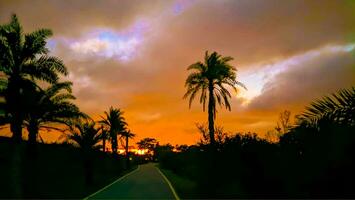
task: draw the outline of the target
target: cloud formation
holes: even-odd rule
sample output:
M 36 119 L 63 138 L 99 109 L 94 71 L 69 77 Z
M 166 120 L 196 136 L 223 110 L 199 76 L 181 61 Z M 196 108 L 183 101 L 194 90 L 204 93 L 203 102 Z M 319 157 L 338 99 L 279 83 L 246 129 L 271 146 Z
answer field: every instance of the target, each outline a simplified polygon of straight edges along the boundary
M 286 69 L 278 73 L 267 80 L 262 89 L 261 94 L 253 99 L 249 105 L 249 109 L 273 109 L 283 107 L 305 105 L 318 98 L 322 97 L 323 95 L 335 92 L 343 88 L 349 88 L 355 85 L 355 57 L 353 56 L 355 53 L 355 44 L 350 45 L 334 47 L 329 47 L 306 53 L 300 56 L 294 57 L 292 62 L 285 66 Z
M 296 113 L 314 99 L 344 87 L 355 85 L 354 61 L 355 25 L 355 5 L 354 1 L 312 0 L 270 0 L 266 1 L 252 0 L 198 0 L 194 1 L 178 0 L 155 0 L 151 1 L 129 0 L 117 1 L 113 0 L 99 1 L 76 0 L 72 1 L 43 0 L 23 1 L 19 0 L 0 2 L 0 24 L 8 21 L 11 13 L 17 13 L 27 33 L 38 28 L 50 28 L 55 32 L 48 44 L 52 54 L 61 57 L 71 72 L 68 79 L 74 82 L 74 92 L 77 97 L 77 102 L 81 109 L 96 118 L 111 106 L 122 108 L 132 131 L 138 134 L 136 141 L 143 137 L 156 137 L 163 143 L 194 143 L 199 137 L 194 123 L 207 121 L 207 113 L 203 113 L 197 101 L 189 111 L 187 102 L 181 99 L 185 91 L 184 82 L 188 73 L 186 69 L 190 64 L 203 59 L 204 50 L 216 51 L 223 55 L 236 58 L 232 63 L 238 68 L 238 79 L 246 84 L 248 91 L 241 90 L 232 100 L 232 113 L 218 108 L 217 123 L 223 126 L 230 131 L 255 131 L 261 134 L 273 128 L 280 110 L 289 109 Z M 47 139 L 55 140 L 56 136 L 48 134 Z

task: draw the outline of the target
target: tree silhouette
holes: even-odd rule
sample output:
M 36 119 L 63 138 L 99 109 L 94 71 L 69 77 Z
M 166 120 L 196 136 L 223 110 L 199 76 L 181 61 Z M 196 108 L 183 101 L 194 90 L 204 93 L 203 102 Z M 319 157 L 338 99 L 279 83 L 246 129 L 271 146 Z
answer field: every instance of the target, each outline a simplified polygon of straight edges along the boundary
M 284 111 L 279 114 L 279 121 L 277 123 L 277 127 L 276 125 L 275 129 L 279 134 L 284 134 L 288 132 L 291 127 L 290 116 L 291 118 L 291 112 L 287 110 Z
M 22 139 L 22 130 L 24 119 L 27 113 L 26 106 L 26 96 L 29 96 L 30 92 L 36 89 L 37 86 L 35 81 L 38 80 L 50 83 L 54 83 L 58 81 L 60 74 L 67 75 L 68 73 L 66 68 L 60 59 L 52 56 L 48 56 L 48 50 L 46 47 L 46 39 L 52 35 L 52 31 L 48 29 L 39 29 L 31 33 L 24 34 L 22 28 L 16 15 L 12 15 L 11 20 L 8 24 L 0 25 L 0 65 L 1 77 L 0 75 L 1 94 L 3 101 L 0 105 L 4 112 L 2 116 L 1 125 L 10 124 L 10 129 L 14 143 L 19 143 Z M 20 149 L 17 145 L 13 145 L 13 154 L 11 162 L 12 176 L 12 180 L 11 187 L 15 196 L 21 197 L 22 189 L 20 185 L 21 175 L 21 171 L 19 167 L 22 165 L 22 159 L 20 153 Z
M 1 85 L 5 86 L 4 95 L 6 104 L 5 109 L 6 114 L 9 120 L 11 132 L 13 133 L 13 139 L 18 142 L 22 137 L 22 125 L 25 115 L 23 103 L 25 102 L 24 95 L 27 89 L 36 87 L 34 80 L 40 80 L 55 84 L 59 78 L 58 74 L 62 74 L 67 75 L 67 70 L 61 60 L 55 57 L 48 56 L 48 50 L 46 47 L 46 39 L 52 35 L 52 31 L 48 29 L 40 29 L 28 34 L 23 34 L 23 29 L 16 15 L 12 15 L 10 23 L 0 26 L 0 70 L 4 75 L 1 79 Z
M 122 137 L 126 138 L 125 139 L 125 145 L 126 159 L 126 163 L 129 168 L 129 139 L 131 139 L 135 137 L 135 134 L 133 133 L 129 130 L 124 130 L 126 131 L 122 132 Z
M 82 117 L 87 117 L 86 115 L 80 112 L 78 107 L 70 101 L 76 98 L 71 94 L 72 90 L 71 91 L 72 82 L 60 82 L 52 85 L 45 89 L 39 88 L 31 93 L 31 95 L 27 97 L 28 113 L 25 117 L 24 124 L 28 131 L 29 135 L 29 143 L 35 143 L 40 129 L 50 129 L 59 130 L 56 125 L 61 124 L 67 124 L 67 121 L 70 119 Z
M 210 137 L 209 137 L 207 125 L 203 123 L 204 124 L 196 123 L 196 127 L 201 135 L 201 137 L 198 143 L 200 145 L 206 145 L 210 144 Z M 221 126 L 216 125 L 215 129 L 215 133 L 216 141 L 214 141 L 218 144 L 223 144 L 227 137 L 227 133 L 225 132 L 223 127 Z
M 135 134 L 130 131 L 131 130 L 127 130 L 123 132 L 122 133 L 122 137 L 126 138 L 125 139 L 125 147 L 126 155 L 128 155 L 129 139 L 131 139 L 135 137 Z
M 275 143 L 279 141 L 280 137 L 290 131 L 292 127 L 291 120 L 291 112 L 288 110 L 284 110 L 279 114 L 279 118 L 276 124 L 276 127 L 274 127 L 274 130 L 268 130 L 265 136 L 269 142 Z
M 80 147 L 83 153 L 84 164 L 84 168 L 86 184 L 90 185 L 93 181 L 93 173 L 91 155 L 94 150 L 99 150 L 102 146 L 98 144 L 101 139 L 100 130 L 102 129 L 98 128 L 95 128 L 96 124 L 94 121 L 90 120 L 73 120 L 70 125 L 69 127 L 69 134 L 66 135 L 69 142 L 73 142 L 74 146 L 76 146 Z
M 100 121 L 99 121 L 109 133 L 109 136 L 112 147 L 113 154 L 117 154 L 118 144 L 118 136 L 125 130 L 125 126 L 127 125 L 123 116 L 123 112 L 119 109 L 116 109 L 112 107 L 110 107 L 109 112 L 105 112 L 105 117 L 101 116 L 102 120 Z
M 98 144 L 101 139 L 100 134 L 100 128 L 95 128 L 96 124 L 94 121 L 88 120 L 74 120 L 68 123 L 70 128 L 66 131 L 70 132 L 66 135 L 69 142 L 73 142 L 74 146 L 78 146 L 79 147 L 86 152 L 89 152 L 93 150 L 97 150 L 102 147 Z
M 106 150 L 106 140 L 110 139 L 109 138 L 109 131 L 107 129 L 106 130 L 102 124 L 101 127 L 101 131 L 102 147 L 104 153 Z
M 301 114 L 298 118 L 300 124 L 306 124 L 310 126 L 317 126 L 321 120 L 328 120 L 339 123 L 351 126 L 355 126 L 355 86 L 350 89 L 344 89 L 340 91 L 329 96 L 326 96 L 319 100 L 314 102 L 308 107 L 306 107 L 306 111 Z
M 143 149 L 147 149 L 151 152 L 155 150 L 154 149 L 158 142 L 156 139 L 152 138 L 145 138 L 141 139 L 139 142 L 135 143 L 138 145 L 138 148 Z
M 204 62 L 197 62 L 191 65 L 186 69 L 190 70 L 194 70 L 187 78 L 184 86 L 188 88 L 183 98 L 189 98 L 189 107 L 191 107 L 192 102 L 196 96 L 198 92 L 202 91 L 199 100 L 203 105 L 203 110 L 205 110 L 205 106 L 207 97 L 208 94 L 208 117 L 210 142 L 213 146 L 215 143 L 214 133 L 215 131 L 214 126 L 214 122 L 216 115 L 216 102 L 221 106 L 225 106 L 227 110 L 231 110 L 231 106 L 229 100 L 232 96 L 225 86 L 230 86 L 233 90 L 237 92 L 236 85 L 246 88 L 241 82 L 237 81 L 236 68 L 229 64 L 229 62 L 234 59 L 231 57 L 223 57 L 216 52 L 210 54 L 206 50 Z

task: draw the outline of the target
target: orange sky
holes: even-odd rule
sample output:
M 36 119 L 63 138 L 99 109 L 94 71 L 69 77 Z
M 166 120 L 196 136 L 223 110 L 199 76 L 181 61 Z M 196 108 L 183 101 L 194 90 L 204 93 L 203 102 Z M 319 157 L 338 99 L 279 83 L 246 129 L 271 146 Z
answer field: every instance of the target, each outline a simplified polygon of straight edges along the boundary
M 188 102 L 182 99 L 185 90 L 184 82 L 187 75 L 186 66 L 202 59 L 205 50 L 216 51 L 223 55 L 235 57 L 233 64 L 238 68 L 238 79 L 247 85 L 248 90 L 235 95 L 232 100 L 232 113 L 219 108 L 216 122 L 230 132 L 249 131 L 262 135 L 274 127 L 280 111 L 287 109 L 297 113 L 312 100 L 330 92 L 355 85 L 355 1 L 313 0 L 271 0 L 265 1 L 247 0 L 143 1 L 134 0 L 120 1 L 86 1 L 82 0 L 70 1 L 51 0 L 47 1 L 5 1 L 0 1 L 0 23 L 8 22 L 11 13 L 17 13 L 27 33 L 38 28 L 51 28 L 55 33 L 48 43 L 51 53 L 61 58 L 70 70 L 70 76 L 65 78 L 74 82 L 74 93 L 77 98 L 76 102 L 82 110 L 96 119 L 111 106 L 123 109 L 131 130 L 138 135 L 136 141 L 144 137 L 156 137 L 161 143 L 184 144 L 194 144 L 199 137 L 194 123 L 207 121 L 207 113 L 202 113 L 202 108 L 196 101 L 189 111 Z M 55 141 L 59 136 L 50 132 L 41 135 L 49 141 Z

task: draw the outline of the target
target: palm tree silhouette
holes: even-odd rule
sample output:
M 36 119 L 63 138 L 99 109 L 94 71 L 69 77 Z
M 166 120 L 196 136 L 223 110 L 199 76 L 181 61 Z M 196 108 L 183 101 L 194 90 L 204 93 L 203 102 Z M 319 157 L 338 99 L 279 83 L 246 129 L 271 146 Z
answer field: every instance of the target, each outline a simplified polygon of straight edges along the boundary
M 105 117 L 101 116 L 102 120 L 100 121 L 99 121 L 109 133 L 110 143 L 111 141 L 112 150 L 114 154 L 117 154 L 118 144 L 118 136 L 125 130 L 125 126 L 127 125 L 123 116 L 123 112 L 119 109 L 116 109 L 112 107 L 110 107 L 109 112 L 105 112 Z
M 129 130 L 124 130 L 126 131 L 122 132 L 122 137 L 126 138 L 125 139 L 125 144 L 126 160 L 127 166 L 129 166 L 129 139 L 131 139 L 135 137 L 135 134 L 133 133 Z
M 48 56 L 49 51 L 46 47 L 46 39 L 52 35 L 52 31 L 48 29 L 40 29 L 28 34 L 23 34 L 23 29 L 16 15 L 12 15 L 10 23 L 0 26 L 0 53 L 1 57 L 0 62 L 0 71 L 5 75 L 1 77 L 1 85 L 5 87 L 4 94 L 6 104 L 5 107 L 6 116 L 8 117 L 10 125 L 10 129 L 13 134 L 12 138 L 16 141 L 20 141 L 22 138 L 22 128 L 25 112 L 24 104 L 25 100 L 24 95 L 27 89 L 36 87 L 35 79 L 51 83 L 55 83 L 59 78 L 59 74 L 67 75 L 68 73 L 66 68 L 60 59 L 52 56 Z
M 231 110 L 231 106 L 229 100 L 232 96 L 230 92 L 225 88 L 225 85 L 230 86 L 233 90 L 237 92 L 237 85 L 242 87 L 246 89 L 246 87 L 240 82 L 236 80 L 236 68 L 229 64 L 229 62 L 234 59 L 231 57 L 223 57 L 216 52 L 209 54 L 207 50 L 205 53 L 204 63 L 200 62 L 197 62 L 191 65 L 186 69 L 190 70 L 194 70 L 187 78 L 185 83 L 185 87 L 187 87 L 187 91 L 184 96 L 183 99 L 189 98 L 189 107 L 191 107 L 192 102 L 196 96 L 199 91 L 201 91 L 199 102 L 203 104 L 203 111 L 205 111 L 205 106 L 208 93 L 208 118 L 210 142 L 212 146 L 215 144 L 214 131 L 214 122 L 216 115 L 216 101 L 220 106 L 224 105 L 226 109 Z
M 109 138 L 109 131 L 107 129 L 106 130 L 102 124 L 101 127 L 101 133 L 102 145 L 102 149 L 104 153 L 106 150 L 106 140 L 110 139 Z
M 339 123 L 344 124 L 351 126 L 355 126 L 355 87 L 347 89 L 343 89 L 331 95 L 323 97 L 323 98 L 312 103 L 310 106 L 306 107 L 306 111 L 301 114 L 298 118 L 301 121 L 298 123 L 305 123 L 305 125 L 309 125 L 315 127 L 318 125 L 321 120 L 328 120 Z
M 62 130 L 54 126 L 55 125 L 62 124 L 66 125 L 68 120 L 70 119 L 82 117 L 87 117 L 84 113 L 80 112 L 79 108 L 74 104 L 70 101 L 76 98 L 71 94 L 72 90 L 71 88 L 72 84 L 71 82 L 60 82 L 52 85 L 45 89 L 37 88 L 31 95 L 27 97 L 28 113 L 25 117 L 24 124 L 28 131 L 29 135 L 29 142 L 33 144 L 37 141 L 38 133 L 40 129 L 47 129 Z
M 96 124 L 94 121 L 88 120 L 75 120 L 70 122 L 69 123 L 69 134 L 66 135 L 69 142 L 73 142 L 75 146 L 79 147 L 86 152 L 90 152 L 93 150 L 98 150 L 102 146 L 97 144 L 101 141 L 100 130 L 100 128 L 95 128 Z
M 99 143 L 101 139 L 100 128 L 96 128 L 96 123 L 91 120 L 73 120 L 70 124 L 69 132 L 66 136 L 68 141 L 74 143 L 74 145 L 80 147 L 83 153 L 83 157 L 84 161 L 83 164 L 85 175 L 85 181 L 87 185 L 92 184 L 93 180 L 93 168 L 91 155 L 94 150 L 98 150 L 102 147 Z

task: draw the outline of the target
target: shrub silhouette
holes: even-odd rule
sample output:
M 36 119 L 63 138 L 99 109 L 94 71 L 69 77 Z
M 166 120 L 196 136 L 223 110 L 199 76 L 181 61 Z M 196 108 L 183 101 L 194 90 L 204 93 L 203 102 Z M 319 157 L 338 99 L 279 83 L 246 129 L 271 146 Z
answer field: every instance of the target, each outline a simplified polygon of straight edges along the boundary
M 286 133 L 281 136 L 278 143 L 272 143 L 252 133 L 229 135 L 219 145 L 216 151 L 212 152 L 203 144 L 190 146 L 179 152 L 167 151 L 159 157 L 161 167 L 172 170 L 176 174 L 194 181 L 198 186 L 195 196 L 202 198 L 305 198 L 355 198 L 355 193 L 353 181 L 355 177 L 353 172 L 355 160 L 353 156 L 355 152 L 354 99 L 355 95 L 354 88 L 345 90 L 341 90 L 337 93 L 314 102 L 298 118 L 296 125 L 288 128 Z

